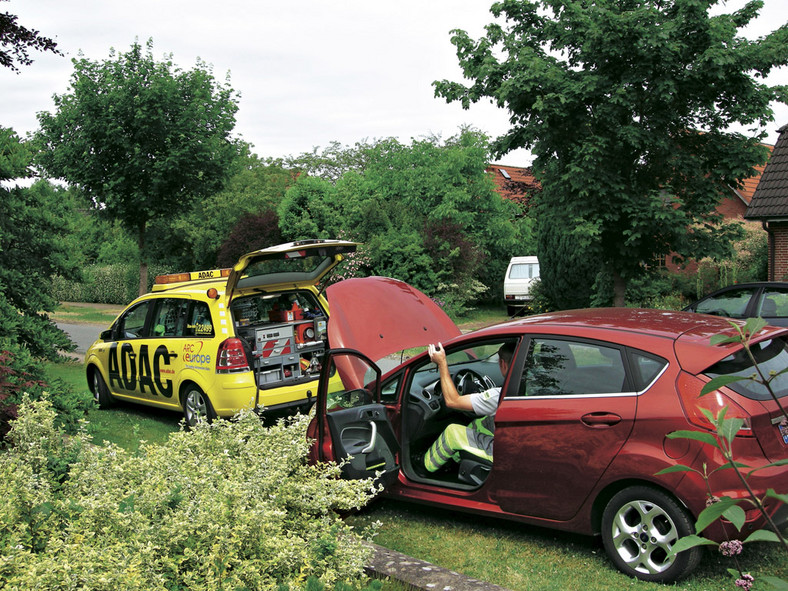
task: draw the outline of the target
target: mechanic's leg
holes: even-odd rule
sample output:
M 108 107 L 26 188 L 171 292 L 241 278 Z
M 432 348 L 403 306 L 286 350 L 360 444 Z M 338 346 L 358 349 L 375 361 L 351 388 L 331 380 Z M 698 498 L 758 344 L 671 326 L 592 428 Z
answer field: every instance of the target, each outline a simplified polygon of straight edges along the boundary
M 492 460 L 491 450 L 492 446 L 492 437 L 481 434 L 470 426 L 466 427 L 459 424 L 450 424 L 430 448 L 424 456 L 424 463 L 427 470 L 434 473 L 451 460 L 459 461 L 459 451 L 466 451 L 484 459 Z M 485 440 L 489 438 L 489 443 Z M 484 439 L 483 443 L 480 439 Z

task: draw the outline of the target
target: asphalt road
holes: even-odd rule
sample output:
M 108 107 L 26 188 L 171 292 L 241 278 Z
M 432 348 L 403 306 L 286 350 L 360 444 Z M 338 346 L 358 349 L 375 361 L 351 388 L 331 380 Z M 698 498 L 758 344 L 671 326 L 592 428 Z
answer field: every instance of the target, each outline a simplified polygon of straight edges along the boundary
M 96 324 L 75 324 L 57 323 L 58 327 L 69 335 L 72 341 L 76 343 L 77 347 L 75 353 L 80 355 L 84 355 L 90 346 L 98 337 L 101 331 L 105 329 L 106 325 Z

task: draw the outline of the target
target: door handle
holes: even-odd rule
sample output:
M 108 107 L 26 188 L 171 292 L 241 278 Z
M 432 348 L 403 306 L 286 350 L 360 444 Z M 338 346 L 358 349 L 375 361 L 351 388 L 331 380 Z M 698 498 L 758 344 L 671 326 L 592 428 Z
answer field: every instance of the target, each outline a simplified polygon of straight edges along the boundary
M 587 426 L 594 428 L 598 428 L 611 427 L 621 422 L 622 418 L 618 415 L 614 413 L 604 412 L 596 412 L 594 413 L 589 413 L 581 417 L 581 421 Z
M 361 453 L 366 454 L 374 451 L 377 435 L 377 426 L 374 421 L 370 421 L 371 433 L 371 439 L 369 444 L 361 450 Z

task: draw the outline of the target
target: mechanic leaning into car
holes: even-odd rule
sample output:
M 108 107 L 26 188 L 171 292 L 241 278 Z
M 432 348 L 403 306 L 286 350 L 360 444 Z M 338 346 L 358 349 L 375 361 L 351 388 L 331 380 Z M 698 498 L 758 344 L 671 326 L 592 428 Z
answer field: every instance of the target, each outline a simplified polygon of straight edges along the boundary
M 446 406 L 452 409 L 473 412 L 480 417 L 472 421 L 469 425 L 453 424 L 448 425 L 424 456 L 424 465 L 428 471 L 435 472 L 452 459 L 459 462 L 460 456 L 459 452 L 464 451 L 492 462 L 494 418 L 500 396 L 501 388 L 495 387 L 479 393 L 460 395 L 453 381 L 442 344 L 430 344 L 428 348 L 429 358 L 438 366 L 441 389 Z M 510 366 L 515 347 L 515 343 L 504 343 L 498 351 L 499 367 L 504 380 Z

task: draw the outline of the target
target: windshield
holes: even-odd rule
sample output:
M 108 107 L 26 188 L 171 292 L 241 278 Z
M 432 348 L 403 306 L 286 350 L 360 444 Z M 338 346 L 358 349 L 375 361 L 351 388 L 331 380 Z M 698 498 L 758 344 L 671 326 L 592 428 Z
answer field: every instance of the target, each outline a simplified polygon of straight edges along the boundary
M 769 376 L 771 372 L 777 373 L 788 368 L 788 344 L 785 338 L 778 338 L 760 342 L 750 346 L 753 356 L 757 362 L 763 375 Z M 756 374 L 756 369 L 744 348 L 736 353 L 723 359 L 707 370 L 705 374 L 713 378 L 721 375 L 732 376 L 738 376 L 748 378 Z M 766 400 L 771 398 L 767 388 L 751 379 L 746 379 L 727 385 L 730 389 L 750 399 L 757 400 Z M 777 398 L 782 398 L 788 394 L 788 372 L 773 378 L 770 385 Z

